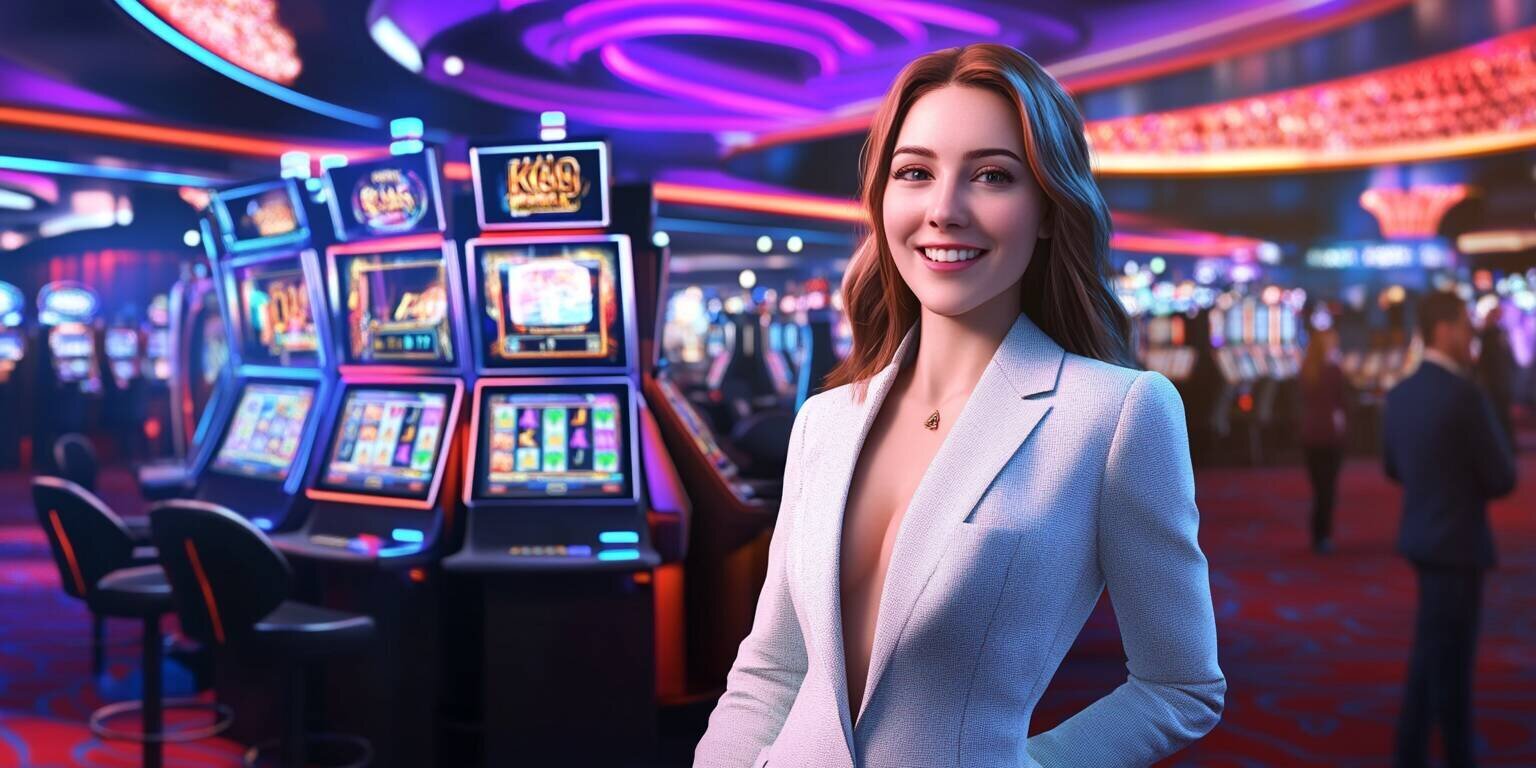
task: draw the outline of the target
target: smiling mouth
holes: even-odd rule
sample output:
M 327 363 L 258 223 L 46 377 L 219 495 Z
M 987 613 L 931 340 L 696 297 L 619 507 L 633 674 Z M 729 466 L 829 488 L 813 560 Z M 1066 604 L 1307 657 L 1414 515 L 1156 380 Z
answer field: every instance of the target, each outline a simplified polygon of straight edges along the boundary
M 940 248 L 916 248 L 917 252 L 924 258 L 930 261 L 941 263 L 948 263 L 961 262 L 973 260 L 987 253 L 987 249 L 964 248 L 960 249 Z

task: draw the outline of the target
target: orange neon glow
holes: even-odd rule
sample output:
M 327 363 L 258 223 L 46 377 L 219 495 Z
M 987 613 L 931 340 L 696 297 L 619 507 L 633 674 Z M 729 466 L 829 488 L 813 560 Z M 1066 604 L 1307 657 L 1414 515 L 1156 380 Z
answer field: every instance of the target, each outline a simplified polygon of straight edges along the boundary
M 71 543 L 64 531 L 57 510 L 50 510 L 49 515 L 52 527 L 63 551 L 78 593 L 81 597 L 85 597 L 87 593 L 82 573 L 77 560 Z
M 387 148 L 313 144 L 261 138 L 228 133 L 168 126 L 124 119 L 84 115 L 60 111 L 0 105 L 0 125 L 47 130 L 203 150 L 211 152 L 261 157 L 279 157 L 285 152 L 304 151 L 316 158 L 328 154 L 342 154 L 353 160 L 363 160 L 387 155 Z
M 411 582 L 416 583 L 425 583 L 427 580 L 427 573 L 425 569 L 421 568 L 411 568 L 408 572 L 408 576 Z
M 194 542 L 190 539 L 185 539 L 184 544 L 213 626 L 216 641 L 221 645 L 225 644 L 226 639 L 218 607 L 210 583 L 202 566 L 198 552 Z
M 1461 49 L 1354 76 L 1215 104 L 1092 122 L 1086 130 L 1095 158 L 1095 170 L 1102 175 L 1180 174 L 1188 175 L 1310 171 L 1454 158 L 1509 151 L 1536 146 L 1536 107 L 1530 94 L 1536 89 L 1536 65 L 1529 53 L 1536 40 L 1536 28 L 1530 28 Z
M 1384 188 L 1371 188 L 1362 193 L 1359 201 L 1361 206 L 1376 217 L 1383 236 L 1390 239 L 1405 238 L 1427 238 L 1435 236 L 1446 212 L 1466 198 L 1470 189 L 1464 184 L 1417 185 L 1408 189 Z
M 456 181 L 468 181 L 472 180 L 472 172 L 470 166 L 467 162 L 444 162 L 442 171 L 444 179 Z
M 652 186 L 657 202 L 760 212 L 863 224 L 865 218 L 862 210 L 857 202 L 839 198 L 734 190 L 706 186 L 668 182 L 657 182 Z

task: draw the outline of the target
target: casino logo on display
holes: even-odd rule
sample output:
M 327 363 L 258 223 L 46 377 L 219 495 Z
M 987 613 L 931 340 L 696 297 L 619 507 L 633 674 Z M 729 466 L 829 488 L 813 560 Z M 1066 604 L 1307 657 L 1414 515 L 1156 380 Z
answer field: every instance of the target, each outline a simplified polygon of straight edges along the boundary
M 353 216 L 372 231 L 379 233 L 399 233 L 412 231 L 428 211 L 428 192 L 425 184 L 417 174 L 409 169 L 391 168 L 378 168 L 357 182 L 351 197 Z
M 326 169 L 325 180 L 328 191 L 327 202 L 338 239 L 348 241 L 443 231 L 445 224 L 441 203 L 435 150 L 429 148 L 420 153 L 388 158 Z
M 605 227 L 609 223 L 607 145 L 601 142 L 570 143 L 471 148 L 471 166 L 476 188 L 477 211 L 481 229 L 491 230 Z

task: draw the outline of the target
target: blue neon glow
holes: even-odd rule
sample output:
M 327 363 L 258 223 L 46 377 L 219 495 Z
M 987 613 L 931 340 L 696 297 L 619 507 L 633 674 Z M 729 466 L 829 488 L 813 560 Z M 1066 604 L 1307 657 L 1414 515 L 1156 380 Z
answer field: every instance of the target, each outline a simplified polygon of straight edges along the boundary
M 639 533 L 630 531 L 606 531 L 599 534 L 599 541 L 604 544 L 638 544 L 640 540 Z
M 390 131 L 392 139 L 418 139 L 424 137 L 424 123 L 420 117 L 403 117 L 390 120 Z
M 390 149 L 391 155 L 397 156 L 422 153 L 426 147 L 420 139 L 411 139 L 407 140 L 395 141 L 390 144 Z
M 117 4 L 134 19 L 155 35 L 201 64 L 234 81 L 291 105 L 328 117 L 368 128 L 382 128 L 385 122 L 379 117 L 314 98 L 261 77 L 230 62 L 190 39 L 146 7 L 138 0 L 116 0 Z
M 263 531 L 269 531 L 273 529 L 274 525 L 270 519 L 262 517 L 252 518 L 252 523 L 259 529 Z
M 567 547 L 567 556 L 578 557 L 590 557 L 592 553 L 592 548 L 587 545 L 571 545 Z
M 28 195 L 6 189 L 0 188 L 0 209 L 27 211 L 34 210 L 36 206 L 36 200 Z
M 421 544 L 404 544 L 395 546 L 380 548 L 377 552 L 377 557 L 382 558 L 389 558 L 407 556 L 421 552 L 423 548 Z
M 392 529 L 391 536 L 397 541 L 421 544 L 425 539 L 424 533 L 418 529 L 400 528 Z
M 210 187 L 220 184 L 224 180 L 187 174 L 131 168 L 100 166 L 36 158 L 0 155 L 0 169 L 22 171 L 53 175 L 75 176 L 174 186 Z
M 598 553 L 598 559 L 602 561 L 619 561 L 638 560 L 640 555 L 638 550 L 630 549 L 606 550 Z

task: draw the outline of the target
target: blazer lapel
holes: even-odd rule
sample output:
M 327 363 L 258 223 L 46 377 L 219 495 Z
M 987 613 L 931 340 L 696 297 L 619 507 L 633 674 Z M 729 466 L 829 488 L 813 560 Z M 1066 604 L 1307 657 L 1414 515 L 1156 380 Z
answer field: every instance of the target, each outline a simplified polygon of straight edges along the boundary
M 898 531 L 882 592 L 872 648 L 869 676 L 860 708 L 861 715 L 881 681 L 891 655 L 921 593 L 936 568 L 955 526 L 966 518 L 996 477 L 1051 407 L 1051 399 L 1036 396 L 1054 391 L 1065 352 L 1022 313 L 983 373 L 964 408 L 919 483 Z M 839 642 L 836 657 L 842 659 L 839 616 Z
M 800 540 L 797 544 L 810 587 L 804 594 L 810 613 L 812 658 L 820 660 L 834 686 L 833 692 L 849 754 L 848 766 L 852 767 L 853 731 L 849 707 L 840 598 L 840 555 L 844 513 L 852 479 L 864 441 L 916 336 L 915 327 L 906 334 L 891 363 L 868 382 L 864 401 L 855 403 L 850 395 L 830 403 L 831 418 L 820 417 L 818 442 L 826 447 L 812 452 L 813 472 L 807 477 L 814 478 L 818 492 L 807 493 L 805 498 L 820 500 L 815 509 L 804 509 L 798 525 Z

